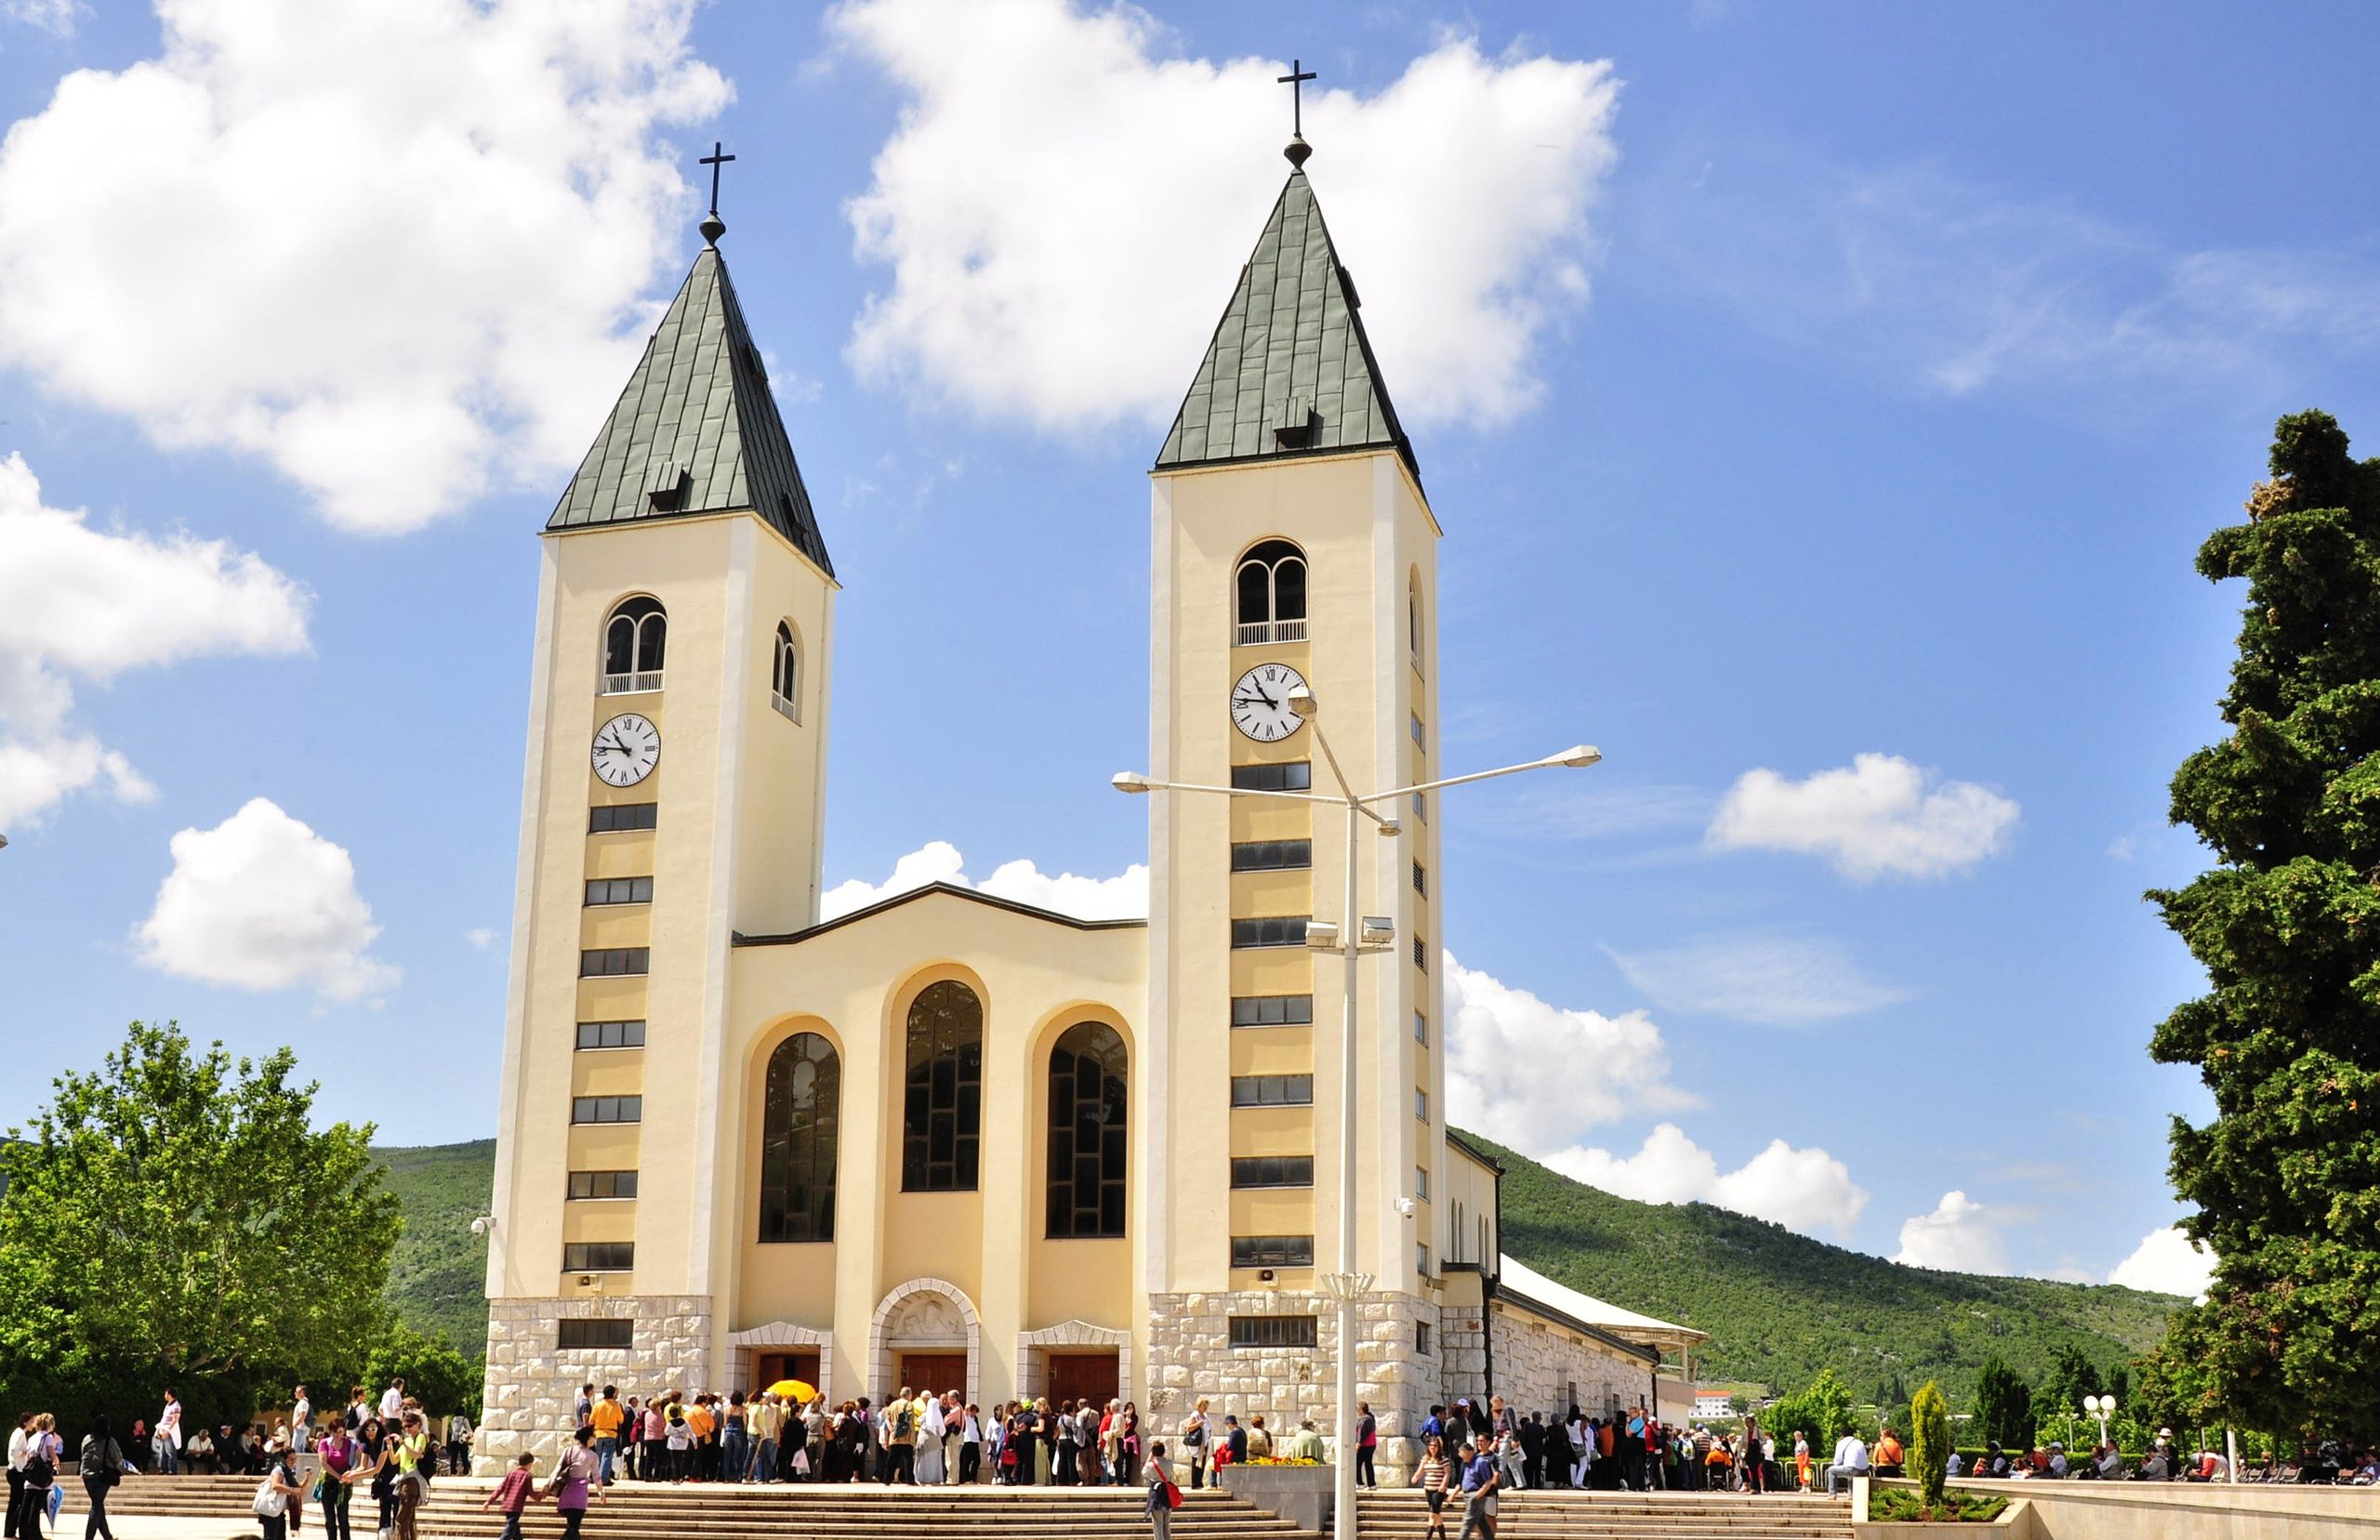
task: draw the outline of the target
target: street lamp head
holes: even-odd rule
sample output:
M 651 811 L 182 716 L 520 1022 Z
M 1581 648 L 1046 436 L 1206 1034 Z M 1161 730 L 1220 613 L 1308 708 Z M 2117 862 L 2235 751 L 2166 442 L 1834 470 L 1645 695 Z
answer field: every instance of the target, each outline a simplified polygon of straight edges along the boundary
M 1318 714 L 1318 703 L 1309 688 L 1302 684 L 1290 688 L 1286 698 L 1293 713 L 1302 719 L 1313 719 Z
M 1146 794 L 1154 788 L 1149 777 L 1137 772 L 1124 771 L 1116 773 L 1111 779 L 1111 784 L 1120 792 L 1134 795 Z
M 1547 757 L 1543 763 L 1571 768 L 1586 768 L 1600 762 L 1603 757 L 1599 749 L 1591 745 L 1580 744 Z
M 1382 819 L 1377 825 L 1377 833 L 1382 837 L 1393 837 L 1401 834 L 1401 825 L 1399 821 L 1392 819 Z

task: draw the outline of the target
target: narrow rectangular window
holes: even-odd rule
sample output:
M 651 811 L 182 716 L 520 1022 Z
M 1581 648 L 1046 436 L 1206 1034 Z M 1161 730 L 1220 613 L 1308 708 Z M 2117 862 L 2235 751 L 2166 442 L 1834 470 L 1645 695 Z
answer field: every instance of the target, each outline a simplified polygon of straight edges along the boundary
M 1231 1077 L 1232 1104 L 1236 1107 L 1302 1106 L 1313 1104 L 1313 1077 L 1309 1074 L 1242 1075 Z
M 1304 792 L 1311 789 L 1311 765 L 1307 760 L 1267 764 L 1234 765 L 1231 770 L 1231 785 L 1236 790 Z
M 586 884 L 585 905 L 589 906 L 650 903 L 653 894 L 653 877 L 645 876 L 588 879 Z
M 1417 1200 L 1427 1201 L 1430 1197 L 1430 1177 L 1427 1167 L 1416 1166 L 1416 1174 L 1415 1195 Z
M 1311 1235 L 1275 1235 L 1271 1236 L 1236 1236 L 1232 1238 L 1232 1267 L 1237 1269 L 1298 1267 L 1313 1267 L 1313 1239 Z
M 650 948 L 645 947 L 591 949 L 582 950 L 581 977 L 641 976 L 649 973 Z
M 1427 1045 L 1429 1041 L 1428 1023 L 1426 1014 L 1417 1009 L 1414 1014 L 1414 1037 L 1417 1043 Z
M 1302 946 L 1305 943 L 1309 916 L 1265 916 L 1250 918 L 1236 918 L 1232 921 L 1232 945 L 1234 949 L 1250 949 Z
M 1429 892 L 1426 869 L 1421 862 L 1416 861 L 1411 863 L 1412 883 L 1416 893 L 1426 897 Z
M 1417 968 L 1424 972 L 1428 971 L 1428 954 L 1425 938 L 1416 936 L 1413 942 L 1414 962 Z
M 581 1125 L 641 1123 L 641 1099 L 640 1096 L 575 1097 L 573 1101 L 572 1123 Z
M 1316 1317 L 1309 1315 L 1277 1316 L 1235 1316 L 1228 1317 L 1228 1347 L 1235 1349 L 1294 1348 L 1314 1348 L 1318 1346 L 1318 1324 Z
M 1313 1186 L 1313 1156 L 1275 1156 L 1234 1157 L 1231 1163 L 1231 1186 L 1235 1189 L 1283 1188 L 1309 1188 Z
M 563 1270 L 575 1272 L 625 1271 L 633 1270 L 634 1244 L 629 1242 L 566 1243 L 563 1248 Z
M 1312 865 L 1312 843 L 1309 838 L 1234 843 L 1232 847 L 1232 871 L 1251 872 L 1310 869 Z
M 1426 1124 L 1430 1121 L 1429 1094 L 1426 1089 L 1417 1088 L 1415 1092 L 1415 1112 L 1417 1118 Z
M 1409 716 L 1409 734 L 1416 745 L 1426 749 L 1423 726 L 1417 713 Z
M 645 1045 L 645 1022 L 641 1020 L 615 1020 L 611 1021 L 584 1021 L 577 1023 L 576 1048 L 582 1050 L 641 1047 Z
M 1232 1003 L 1232 1023 L 1234 1027 L 1310 1024 L 1313 1020 L 1313 998 L 1310 994 L 1294 995 L 1235 996 Z
M 1418 820 L 1424 823 L 1428 821 L 1427 793 L 1417 792 L 1411 795 L 1413 810 Z
M 562 1350 L 625 1349 L 633 1347 L 633 1322 L 628 1319 L 568 1318 L 558 1322 L 557 1348 Z
M 580 1170 L 569 1172 L 567 1198 L 572 1201 L 634 1199 L 637 1195 L 638 1174 L 635 1170 Z
M 614 832 L 648 831 L 655 829 L 657 821 L 657 804 L 652 803 L 597 805 L 590 809 L 588 830 L 590 834 Z
M 1428 1356 L 1433 1353 L 1431 1325 L 1426 1322 L 1416 1322 L 1416 1351 L 1418 1355 Z M 1425 1244 L 1421 1250 L 1421 1266 L 1419 1270 L 1426 1277 L 1429 1271 L 1427 1249 Z

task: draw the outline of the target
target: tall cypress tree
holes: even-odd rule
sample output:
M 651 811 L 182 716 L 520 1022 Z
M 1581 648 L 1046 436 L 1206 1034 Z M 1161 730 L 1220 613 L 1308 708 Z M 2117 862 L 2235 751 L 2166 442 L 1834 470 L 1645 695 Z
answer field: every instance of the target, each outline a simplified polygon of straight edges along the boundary
M 2186 760 L 2172 782 L 2172 819 L 2193 828 L 2218 862 L 2185 888 L 2149 894 L 2211 977 L 2211 992 L 2180 1007 L 2155 1031 L 2150 1052 L 2159 1061 L 2198 1066 L 2216 1112 L 2202 1127 L 2174 1120 L 2171 1175 L 2180 1198 L 2196 1208 L 2183 1227 L 2218 1259 L 2207 1302 L 2177 1314 L 2158 1367 L 2188 1389 L 2199 1413 L 2271 1430 L 2315 1429 L 2366 1440 L 2380 1436 L 2380 460 L 2353 461 L 2346 435 L 2326 413 L 2282 417 L 2246 522 L 2216 531 L 2201 548 L 2197 569 L 2213 582 L 2244 576 L 2249 587 L 2230 686 L 2220 707 L 2231 734 Z

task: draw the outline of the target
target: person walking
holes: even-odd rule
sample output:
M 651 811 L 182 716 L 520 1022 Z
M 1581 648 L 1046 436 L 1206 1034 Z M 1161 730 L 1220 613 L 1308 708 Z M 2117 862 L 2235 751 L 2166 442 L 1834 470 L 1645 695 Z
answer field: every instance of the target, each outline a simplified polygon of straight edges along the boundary
M 1187 1454 L 1192 1491 L 1204 1488 L 1208 1462 L 1210 1431 L 1209 1399 L 1202 1396 L 1197 1400 L 1192 1414 L 1185 1419 L 1180 1440 Z
M 325 1540 L 351 1540 L 349 1507 L 350 1487 L 344 1479 L 360 1458 L 359 1447 L 343 1421 L 334 1421 L 318 1442 L 319 1471 L 313 1490 L 322 1510 Z
M 1501 1474 L 1490 1450 L 1467 1439 L 1463 1442 L 1460 1485 L 1465 1498 L 1465 1514 L 1460 1540 L 1470 1540 L 1475 1531 L 1488 1540 L 1495 1540 L 1496 1494 Z
M 521 1519 L 535 1488 L 531 1468 L 535 1457 L 525 1452 L 518 1456 L 515 1466 L 483 1501 L 483 1507 L 497 1508 L 505 1514 L 505 1522 L 501 1540 L 522 1540 Z
M 1378 1422 L 1367 1402 L 1358 1402 L 1355 1444 L 1356 1478 L 1358 1484 L 1367 1489 L 1377 1490 L 1378 1482 L 1375 1462 L 1378 1441 Z
M 1423 1540 L 1446 1540 L 1444 1510 L 1447 1496 L 1453 1476 L 1452 1467 L 1446 1456 L 1442 1437 L 1433 1435 L 1427 1440 L 1423 1457 L 1416 1466 L 1413 1483 L 1422 1490 L 1430 1516 Z
M 79 1452 L 78 1470 L 89 1504 L 85 1540 L 113 1540 L 105 1510 L 106 1494 L 120 1481 L 126 1461 L 122 1449 L 112 1436 L 111 1422 L 105 1412 L 95 1413 Z
M 180 1453 L 183 1443 L 181 1405 L 174 1390 L 169 1388 L 165 1392 L 165 1400 L 157 1426 L 160 1471 L 165 1475 L 178 1475 L 180 1469 Z
M 564 1447 L 548 1488 L 548 1494 L 553 1498 L 563 1522 L 562 1540 L 579 1540 L 591 1496 L 596 1500 L 608 1500 L 600 1483 L 600 1463 L 592 1450 L 593 1433 L 591 1426 L 580 1426 L 572 1435 L 573 1441 Z
M 1170 1521 L 1172 1511 L 1182 1501 L 1180 1491 L 1171 1479 L 1165 1445 L 1161 1441 L 1149 1444 L 1143 1473 L 1147 1485 L 1147 1508 L 1152 1523 L 1153 1540 L 1170 1540 Z
M 394 1428 L 402 1416 L 405 1397 L 405 1382 L 402 1376 L 392 1376 L 390 1383 L 384 1390 L 379 1402 L 378 1414 L 385 1428 Z
M 287 1540 L 292 1507 L 305 1499 L 305 1488 L 298 1481 L 286 1441 L 274 1437 L 264 1449 L 265 1473 L 253 1506 L 261 1525 L 262 1540 Z

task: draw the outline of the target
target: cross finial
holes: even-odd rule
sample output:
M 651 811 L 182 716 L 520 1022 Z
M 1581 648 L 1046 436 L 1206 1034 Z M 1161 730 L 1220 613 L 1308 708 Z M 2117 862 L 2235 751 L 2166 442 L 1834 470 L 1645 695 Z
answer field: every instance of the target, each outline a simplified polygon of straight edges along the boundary
M 1276 78 L 1276 83 L 1291 85 L 1292 90 L 1293 116 L 1293 136 L 1284 153 L 1292 165 L 1300 167 L 1312 153 L 1311 147 L 1303 140 L 1302 131 L 1302 83 L 1317 78 L 1315 72 L 1302 71 L 1302 60 L 1293 58 L 1291 73 Z
M 723 153 L 723 143 L 715 139 L 713 155 L 700 158 L 698 164 L 710 166 L 712 180 L 709 208 L 707 216 L 699 227 L 707 243 L 714 244 L 726 229 L 718 208 L 721 165 L 734 161 L 737 157 Z

